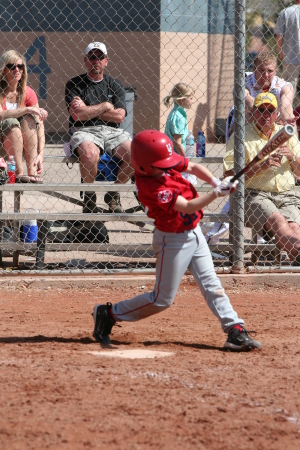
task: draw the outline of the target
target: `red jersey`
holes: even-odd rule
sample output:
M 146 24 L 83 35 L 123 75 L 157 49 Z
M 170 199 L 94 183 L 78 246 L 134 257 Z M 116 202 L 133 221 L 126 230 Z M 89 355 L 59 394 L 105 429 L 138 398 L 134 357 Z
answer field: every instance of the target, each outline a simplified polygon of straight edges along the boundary
M 195 228 L 198 223 L 203 216 L 203 211 L 200 210 L 192 214 L 184 214 L 173 209 L 179 195 L 188 200 L 199 197 L 193 185 L 181 176 L 180 172 L 184 172 L 189 162 L 187 158 L 182 157 L 182 162 L 178 164 L 175 168 L 166 170 L 163 176 L 157 178 L 149 176 L 145 177 L 139 176 L 135 174 L 135 178 L 138 198 L 143 205 L 147 216 L 154 219 L 154 223 L 157 229 L 161 231 L 179 233 Z

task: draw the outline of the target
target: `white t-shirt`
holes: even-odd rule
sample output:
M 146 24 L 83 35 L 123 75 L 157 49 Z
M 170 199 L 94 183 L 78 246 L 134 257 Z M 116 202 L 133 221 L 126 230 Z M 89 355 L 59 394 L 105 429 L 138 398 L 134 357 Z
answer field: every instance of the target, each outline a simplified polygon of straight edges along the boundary
M 6 102 L 7 111 L 8 110 L 17 109 L 18 105 L 18 103 L 12 103 Z
M 281 91 L 283 87 L 288 85 L 292 88 L 292 84 L 279 77 L 275 75 L 272 81 L 271 85 L 267 92 L 269 92 L 276 96 L 277 101 L 279 106 L 281 102 Z M 263 92 L 261 88 L 257 83 L 255 77 L 254 72 L 252 73 L 250 72 L 245 78 L 245 90 L 246 88 L 254 99 L 258 94 Z M 231 126 L 234 122 L 234 107 L 232 107 L 227 118 L 226 127 L 226 143 L 230 136 L 229 130 Z
M 280 105 L 281 97 L 281 91 L 283 87 L 288 85 L 292 88 L 292 84 L 288 82 L 283 79 L 278 77 L 279 76 L 274 76 L 273 81 L 272 79 L 271 85 L 267 92 L 269 92 L 276 96 L 278 104 L 279 105 Z M 254 73 L 249 74 L 245 79 L 245 88 L 249 91 L 250 95 L 254 98 L 260 93 L 264 92 L 258 84 L 257 84 Z

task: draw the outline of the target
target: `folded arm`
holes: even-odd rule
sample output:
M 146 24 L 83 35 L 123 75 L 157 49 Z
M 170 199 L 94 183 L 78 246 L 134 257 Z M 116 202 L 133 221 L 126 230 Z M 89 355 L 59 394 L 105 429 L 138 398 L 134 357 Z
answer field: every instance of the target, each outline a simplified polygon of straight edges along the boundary
M 113 105 L 109 102 L 104 102 L 99 104 L 87 106 L 80 97 L 74 97 L 70 104 L 69 112 L 72 117 L 75 121 L 84 121 L 89 120 L 95 118 L 99 118 L 106 122 L 111 122 L 122 123 L 124 119 L 125 115 L 125 109 L 120 108 L 115 109 Z

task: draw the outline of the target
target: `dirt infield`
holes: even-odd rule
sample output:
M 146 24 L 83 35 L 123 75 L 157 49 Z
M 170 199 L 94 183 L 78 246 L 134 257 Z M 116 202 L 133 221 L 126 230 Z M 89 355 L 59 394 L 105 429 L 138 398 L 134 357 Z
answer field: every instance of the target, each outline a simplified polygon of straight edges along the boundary
M 222 350 L 226 338 L 194 284 L 182 284 L 172 307 L 160 315 L 137 323 L 124 324 L 113 329 L 111 349 L 104 349 L 105 355 L 93 354 L 103 350 L 92 338 L 93 323 L 91 313 L 94 304 L 105 301 L 115 302 L 141 292 L 149 286 L 89 289 L 70 289 L 48 288 L 46 281 L 43 288 L 2 289 L 0 303 L 1 316 L 0 351 L 1 392 L 0 399 L 0 450 L 50 449 L 55 450 L 76 449 L 142 450 L 146 449 L 199 450 L 256 449 L 291 450 L 300 448 L 300 379 L 299 375 L 300 337 L 299 322 L 300 310 L 299 291 L 290 289 L 262 289 L 252 292 L 239 290 L 227 291 L 236 310 L 245 320 L 247 328 L 258 331 L 257 339 L 262 343 L 262 350 L 249 353 L 230 353 Z M 173 353 L 164 357 L 160 353 L 154 358 L 130 359 L 123 356 L 134 356 L 131 350 L 157 352 Z M 123 357 L 109 357 L 113 352 L 117 348 Z

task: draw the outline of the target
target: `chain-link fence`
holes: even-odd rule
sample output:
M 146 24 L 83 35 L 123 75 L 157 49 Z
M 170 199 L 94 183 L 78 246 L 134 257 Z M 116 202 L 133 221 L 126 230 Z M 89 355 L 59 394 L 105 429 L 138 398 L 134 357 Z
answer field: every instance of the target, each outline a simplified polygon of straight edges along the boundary
M 259 92 L 273 92 L 277 98 L 282 120 L 289 120 L 297 104 L 288 104 L 290 95 L 276 76 L 282 76 L 282 67 L 275 33 L 283 33 L 284 24 L 275 25 L 284 4 L 274 1 L 260 2 L 208 1 L 103 1 L 60 1 L 4 0 L 0 6 L 1 47 L 2 99 L 1 133 L 2 139 L 2 154 L 8 162 L 9 156 L 14 156 L 16 164 L 16 184 L 6 183 L 0 186 L 1 254 L 1 267 L 5 270 L 93 270 L 103 271 L 154 270 L 155 260 L 152 248 L 153 222 L 147 217 L 136 195 L 133 175 L 128 165 L 128 141 L 145 128 L 164 131 L 170 110 L 164 106 L 163 100 L 177 83 L 182 82 L 190 86 L 194 93 L 195 102 L 187 112 L 188 128 L 196 139 L 192 147 L 195 153 L 197 132 L 203 131 L 206 138 L 205 158 L 199 159 L 194 152 L 194 161 L 204 164 L 216 176 L 223 177 L 223 159 L 226 153 L 226 141 L 232 133 L 229 148 L 233 156 L 227 158 L 226 170 L 238 171 L 253 153 L 253 149 L 245 154 L 244 141 L 253 139 L 253 100 Z M 253 268 L 261 270 L 290 270 L 296 255 L 297 235 L 289 248 L 281 234 L 276 245 L 271 231 L 267 237 L 262 215 L 256 210 L 257 226 L 249 216 L 244 223 L 245 186 L 242 180 L 230 205 L 219 198 L 207 207 L 201 226 L 211 249 L 216 268 L 220 272 Z M 114 133 L 110 144 L 90 138 L 93 143 L 89 150 L 84 149 L 84 142 L 76 140 L 79 122 L 100 127 L 102 121 L 111 125 Z M 102 97 L 97 115 L 80 115 L 81 100 L 93 105 L 102 87 L 87 91 L 95 67 L 107 75 L 107 98 Z M 299 149 L 296 142 L 292 153 L 283 155 L 284 167 L 291 185 L 294 171 L 297 183 L 297 161 L 290 161 Z M 113 101 L 116 108 L 127 110 L 126 118 L 107 118 Z M 210 186 L 198 180 L 196 187 L 199 193 L 211 190 Z M 266 55 L 255 73 L 253 65 L 262 51 Z M 87 48 L 91 42 L 101 42 L 104 46 Z M 22 83 L 27 69 L 29 90 Z M 128 131 L 127 139 L 119 136 L 118 130 Z M 278 178 L 276 174 L 267 180 L 276 185 Z M 114 100 L 121 83 L 125 90 Z M 290 201 L 296 211 L 297 198 Z M 295 69 L 294 79 L 298 79 L 298 65 Z M 4 53 L 13 49 L 18 55 Z M 114 123 L 122 123 L 119 130 Z M 290 186 L 293 194 L 298 190 Z

